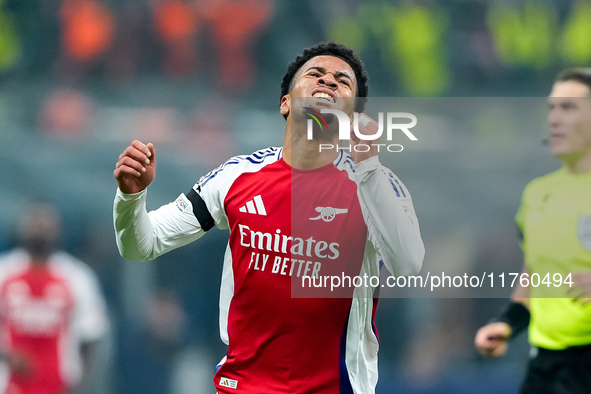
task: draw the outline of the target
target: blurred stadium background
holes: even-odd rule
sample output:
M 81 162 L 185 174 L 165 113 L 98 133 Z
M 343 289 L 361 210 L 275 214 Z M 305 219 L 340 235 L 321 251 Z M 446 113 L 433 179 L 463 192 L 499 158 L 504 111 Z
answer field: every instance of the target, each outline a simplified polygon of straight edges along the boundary
M 411 190 L 427 248 L 426 263 L 445 266 L 456 272 L 480 271 L 493 265 L 515 273 L 522 267 L 513 217 L 526 181 L 558 166 L 541 143 L 545 132 L 544 99 L 557 72 L 565 66 L 591 64 L 591 2 L 568 0 L 326 1 L 250 0 L 0 0 L 0 251 L 14 246 L 13 225 L 31 197 L 44 196 L 57 203 L 65 215 L 65 248 L 91 265 L 98 273 L 108 300 L 113 327 L 102 349 L 103 369 L 87 393 L 165 393 L 163 384 L 170 379 L 173 393 L 210 393 L 212 369 L 226 351 L 218 336 L 217 311 L 221 263 L 227 235 L 214 229 L 203 242 L 185 247 L 150 263 L 129 263 L 117 254 L 111 220 L 111 208 L 116 186 L 112 173 L 118 154 L 135 138 L 156 143 L 159 174 L 150 189 L 149 208 L 155 208 L 189 189 L 201 175 L 231 156 L 282 143 L 284 122 L 278 111 L 280 81 L 287 65 L 304 48 L 329 38 L 354 47 L 363 58 L 370 75 L 370 94 L 374 97 L 433 97 L 442 105 L 465 106 L 469 119 L 446 116 L 444 111 L 423 124 L 425 134 L 388 163 Z M 498 299 L 397 299 L 380 300 L 377 322 L 381 340 L 379 393 L 515 393 L 528 353 L 525 337 L 517 340 L 503 360 L 484 360 L 473 351 L 473 333 L 506 302 Z M 444 97 L 470 97 L 475 99 L 448 100 Z M 525 102 L 502 97 L 526 97 Z

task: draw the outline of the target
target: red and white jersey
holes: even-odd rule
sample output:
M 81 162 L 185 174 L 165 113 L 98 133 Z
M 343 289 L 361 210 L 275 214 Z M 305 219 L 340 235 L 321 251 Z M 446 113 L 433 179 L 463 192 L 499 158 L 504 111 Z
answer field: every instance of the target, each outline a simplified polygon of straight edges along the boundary
M 29 255 L 23 250 L 17 249 L 0 257 L 0 329 L 2 351 L 12 354 L 17 354 L 26 360 L 30 367 L 30 372 L 25 376 L 7 370 L 6 393 L 30 393 L 51 394 L 63 393 L 66 388 L 77 382 L 81 375 L 81 360 L 78 346 L 82 342 L 97 340 L 105 333 L 107 326 L 105 304 L 94 276 L 89 267 L 64 252 L 54 253 L 44 266 L 31 265 Z
M 123 256 L 135 260 L 150 260 L 165 252 L 198 239 L 213 226 L 231 231 L 224 261 L 220 297 L 220 332 L 222 340 L 228 345 L 228 353 L 217 369 L 214 380 L 218 393 L 373 393 L 377 382 L 377 335 L 373 321 L 375 309 L 374 288 L 360 287 L 333 295 L 326 287 L 319 289 L 301 288 L 301 278 L 305 276 L 321 277 L 340 274 L 378 276 L 382 262 L 394 275 L 409 275 L 419 271 L 424 254 L 418 223 L 408 190 L 393 173 L 381 165 L 376 157 L 357 164 L 342 151 L 334 163 L 313 170 L 300 170 L 290 167 L 281 157 L 281 148 L 269 148 L 250 155 L 233 158 L 200 179 L 189 193 L 180 195 L 177 200 L 147 214 L 145 207 L 145 191 L 132 196 L 117 192 L 114 209 L 114 218 L 118 245 Z

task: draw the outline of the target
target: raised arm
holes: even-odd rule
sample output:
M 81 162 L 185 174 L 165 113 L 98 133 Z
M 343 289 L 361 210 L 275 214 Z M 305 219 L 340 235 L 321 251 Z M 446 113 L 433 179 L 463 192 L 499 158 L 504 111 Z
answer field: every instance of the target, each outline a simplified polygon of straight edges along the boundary
M 388 270 L 395 275 L 410 275 L 417 274 L 421 268 L 425 252 L 418 221 L 409 191 L 393 173 L 379 162 L 377 145 L 380 138 L 372 141 L 363 141 L 372 149 L 358 152 L 351 148 L 351 154 L 356 163 L 355 170 L 355 176 L 362 208 L 368 228 L 370 240 L 380 255 Z M 368 135 L 375 134 L 378 128 L 378 124 L 366 115 L 361 114 L 359 124 L 359 132 Z M 351 146 L 361 143 L 360 139 L 351 132 Z
M 177 200 L 148 213 L 146 209 L 147 187 L 154 181 L 156 167 L 155 150 L 151 143 L 146 145 L 136 140 L 120 155 L 114 174 L 119 186 L 114 202 L 113 217 L 117 244 L 120 252 L 123 257 L 130 260 L 145 261 L 151 260 L 166 252 L 189 243 L 201 237 L 205 232 L 194 213 L 192 202 L 185 194 L 181 194 Z
M 369 238 L 381 257 L 388 270 L 395 275 L 410 275 L 417 274 L 421 268 L 425 252 L 418 221 L 409 191 L 404 185 L 391 171 L 380 164 L 376 156 L 357 164 L 355 168 L 356 181 L 358 185 L 358 192 L 369 232 Z
M 523 287 L 519 280 L 512 294 L 511 301 L 500 315 L 493 318 L 490 322 L 479 329 L 476 334 L 474 341 L 476 349 L 485 356 L 493 358 L 499 357 L 505 354 L 507 350 L 509 340 L 513 338 L 528 327 L 529 321 L 529 287 Z M 530 273 L 524 263 L 522 274 L 526 274 L 529 276 Z

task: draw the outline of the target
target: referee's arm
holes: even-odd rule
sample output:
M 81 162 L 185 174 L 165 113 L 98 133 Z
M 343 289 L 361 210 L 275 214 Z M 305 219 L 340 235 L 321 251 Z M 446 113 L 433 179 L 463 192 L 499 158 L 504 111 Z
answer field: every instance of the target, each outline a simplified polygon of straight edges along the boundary
M 529 324 L 529 287 L 522 287 L 519 280 L 513 292 L 510 303 L 503 311 L 500 315 L 492 319 L 491 322 L 480 328 L 476 334 L 475 339 L 475 348 L 482 354 L 488 357 L 500 357 L 506 353 L 508 345 L 508 341 L 522 331 L 526 329 Z M 524 264 L 522 273 L 529 275 L 529 271 Z

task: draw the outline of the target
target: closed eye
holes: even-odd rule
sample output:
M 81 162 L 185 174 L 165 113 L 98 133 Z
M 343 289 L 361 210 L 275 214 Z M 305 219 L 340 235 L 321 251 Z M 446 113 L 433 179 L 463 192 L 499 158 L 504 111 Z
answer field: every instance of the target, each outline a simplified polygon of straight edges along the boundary
M 576 109 L 577 107 L 575 103 L 571 102 L 566 102 L 562 104 L 562 108 L 565 109 Z

